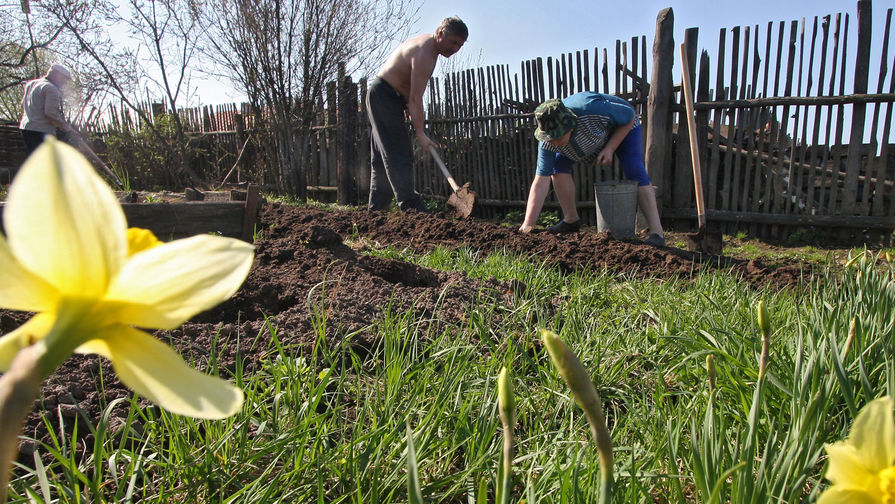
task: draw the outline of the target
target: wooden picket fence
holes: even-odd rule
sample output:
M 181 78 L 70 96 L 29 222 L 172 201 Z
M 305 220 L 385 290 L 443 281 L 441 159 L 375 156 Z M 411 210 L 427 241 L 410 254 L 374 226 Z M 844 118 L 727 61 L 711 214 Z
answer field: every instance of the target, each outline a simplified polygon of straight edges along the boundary
M 892 8 L 886 10 L 881 46 L 871 46 L 871 1 L 859 0 L 856 19 L 842 14 L 720 30 L 717 48 L 701 48 L 696 27 L 686 31 L 684 42 L 696 98 L 696 132 L 709 221 L 724 224 L 724 230 L 783 236 L 794 227 L 813 226 L 891 232 L 895 227 L 895 149 L 891 144 L 895 81 L 888 70 L 895 67 L 889 48 Z M 523 212 L 538 153 L 531 110 L 542 101 L 588 90 L 619 95 L 633 103 L 641 119 L 646 166 L 658 191 L 661 215 L 669 226 L 680 229 L 694 226 L 696 213 L 688 133 L 680 81 L 680 54 L 673 40 L 674 18 L 671 9 L 660 11 L 650 51 L 646 36 L 520 63 L 516 70 L 505 64 L 470 69 L 431 79 L 426 96 L 428 134 L 442 145 L 442 157 L 457 181 L 470 183 L 479 196 L 476 209 L 483 218 Z M 309 198 L 364 205 L 369 185 L 369 125 L 364 107 L 366 84 L 341 75 L 319 99 L 319 114 L 310 134 L 308 156 L 304 163 Z M 231 104 L 180 111 L 198 153 L 194 168 L 210 180 L 250 181 L 268 189 L 275 186 L 277 171 L 251 141 L 256 132 L 248 106 Z M 595 222 L 594 183 L 622 178 L 617 164 L 609 167 L 579 166 L 574 171 L 580 212 L 589 225 Z M 428 153 L 416 152 L 414 171 L 416 188 L 427 197 L 446 199 L 451 189 Z M 132 117 L 120 112 L 118 121 L 138 126 Z M 165 111 L 147 103 L 152 118 Z M 547 208 L 559 206 L 550 199 Z

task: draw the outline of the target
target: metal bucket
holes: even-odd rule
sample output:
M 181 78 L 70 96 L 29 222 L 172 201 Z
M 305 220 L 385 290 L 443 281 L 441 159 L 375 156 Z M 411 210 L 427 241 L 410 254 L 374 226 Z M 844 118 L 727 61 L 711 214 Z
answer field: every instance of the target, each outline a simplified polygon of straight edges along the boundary
M 615 239 L 629 239 L 635 237 L 635 227 L 637 207 L 637 181 L 620 180 L 622 181 L 607 181 L 594 184 L 595 194 L 598 232 L 609 232 Z

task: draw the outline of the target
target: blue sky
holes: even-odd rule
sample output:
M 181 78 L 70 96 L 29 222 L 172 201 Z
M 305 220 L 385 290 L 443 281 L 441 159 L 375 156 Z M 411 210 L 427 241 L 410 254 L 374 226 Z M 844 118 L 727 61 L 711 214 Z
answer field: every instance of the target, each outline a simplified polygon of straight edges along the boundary
M 617 39 L 630 41 L 633 36 L 645 35 L 650 48 L 652 43 L 659 11 L 670 6 L 674 11 L 675 42 L 680 44 L 685 28 L 699 27 L 700 47 L 711 47 L 710 53 L 716 52 L 718 32 L 722 28 L 759 24 L 763 32 L 769 21 L 777 22 L 807 19 L 810 27 L 813 17 L 842 12 L 850 15 L 850 43 L 856 38 L 857 6 L 856 1 L 813 0 L 750 0 L 746 1 L 718 0 L 624 0 L 613 2 L 585 0 L 456 0 L 449 2 L 425 0 L 412 33 L 432 32 L 444 17 L 457 14 L 470 28 L 470 37 L 462 51 L 467 57 L 483 64 L 510 64 L 512 70 L 522 60 L 538 57 L 556 56 L 564 52 L 596 47 L 613 47 Z M 876 0 L 873 7 L 874 31 L 880 35 L 885 21 L 886 9 L 895 7 L 895 2 Z
M 765 34 L 767 23 L 807 19 L 807 39 L 815 16 L 840 13 L 850 15 L 849 45 L 855 45 L 857 38 L 857 2 L 836 0 L 670 0 L 623 0 L 615 2 L 584 0 L 456 0 L 449 2 L 423 0 L 416 22 L 409 25 L 409 35 L 433 32 L 444 17 L 456 15 L 466 22 L 470 30 L 470 37 L 454 63 L 464 68 L 496 64 L 509 64 L 511 71 L 517 71 L 521 61 L 538 57 L 556 56 L 581 49 L 608 48 L 613 53 L 616 39 L 630 42 L 631 37 L 645 35 L 649 52 L 653 42 L 658 12 L 669 6 L 674 11 L 675 44 L 682 42 L 684 30 L 691 27 L 699 27 L 699 46 L 713 55 L 717 53 L 719 29 L 759 25 L 760 33 Z M 875 0 L 873 7 L 873 54 L 879 55 L 887 9 L 895 7 L 895 0 Z M 216 83 L 211 87 L 202 85 L 201 99 L 205 103 L 224 103 L 237 99 L 233 91 Z M 879 67 L 879 60 L 871 60 L 871 71 L 874 75 Z M 889 62 L 895 49 L 895 41 L 890 41 Z M 876 77 L 871 77 L 870 85 L 875 89 Z

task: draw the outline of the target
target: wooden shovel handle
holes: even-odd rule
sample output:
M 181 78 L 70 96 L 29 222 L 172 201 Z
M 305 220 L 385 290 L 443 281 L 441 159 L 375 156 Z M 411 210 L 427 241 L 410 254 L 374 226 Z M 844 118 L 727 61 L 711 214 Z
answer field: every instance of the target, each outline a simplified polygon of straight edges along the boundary
M 453 192 L 457 192 L 460 188 L 460 187 L 450 173 L 442 160 L 436 150 L 434 146 L 430 146 L 429 151 L 435 160 L 441 170 L 443 174 L 447 179 L 452 188 Z
M 688 130 L 696 196 L 698 220 L 699 227 L 703 228 L 706 222 L 701 167 L 697 140 L 695 135 L 696 131 L 689 65 L 686 50 L 686 44 L 682 43 L 680 46 L 680 51 L 682 67 L 681 71 L 683 79 L 683 92 L 685 99 Z

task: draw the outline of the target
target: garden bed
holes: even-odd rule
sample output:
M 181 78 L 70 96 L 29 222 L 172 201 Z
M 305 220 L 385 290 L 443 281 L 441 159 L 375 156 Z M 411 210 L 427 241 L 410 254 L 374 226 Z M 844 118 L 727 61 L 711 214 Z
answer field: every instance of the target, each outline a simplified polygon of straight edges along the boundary
M 453 248 L 467 246 L 484 252 L 505 250 L 534 255 L 567 271 L 580 269 L 609 270 L 635 278 L 688 278 L 701 269 L 718 269 L 736 274 L 758 287 L 771 285 L 783 288 L 799 285 L 811 271 L 804 263 L 792 262 L 770 267 L 757 261 L 705 257 L 672 247 L 656 248 L 633 242 L 618 241 L 591 230 L 558 236 L 541 233 L 521 235 L 511 227 L 478 220 L 454 220 L 443 214 L 428 216 L 415 213 L 378 213 L 301 208 L 274 203 L 263 206 L 258 227 L 255 262 L 245 283 L 233 298 L 172 331 L 157 331 L 156 335 L 176 348 L 186 359 L 202 368 L 211 352 L 218 353 L 222 376 L 240 366 L 249 374 L 268 353 L 268 344 L 255 338 L 270 338 L 272 326 L 282 347 L 310 349 L 321 337 L 334 344 L 353 333 L 351 344 L 360 356 L 377 344 L 369 329 L 388 308 L 395 312 L 413 309 L 421 320 L 459 320 L 470 304 L 487 300 L 501 306 L 512 306 L 514 294 L 527 288 L 518 282 L 472 279 L 460 273 L 433 270 L 402 261 L 365 254 L 365 249 L 388 247 L 426 251 L 441 246 Z M 44 382 L 40 399 L 29 418 L 23 435 L 49 443 L 47 425 L 64 427 L 69 434 L 77 417 L 95 423 L 111 400 L 133 395 L 116 378 L 109 362 L 94 356 L 72 356 Z M 5 334 L 27 320 L 30 314 L 0 310 L 0 331 Z M 128 407 L 125 401 L 112 409 L 110 426 L 120 425 Z M 26 442 L 21 445 L 20 462 L 31 464 L 33 443 Z M 81 427 L 78 431 L 90 446 L 88 428 Z M 156 206 L 132 202 L 133 207 Z M 159 206 L 182 204 L 171 201 Z M 317 323 L 325 315 L 326 325 Z M 105 393 L 97 392 L 100 382 Z

